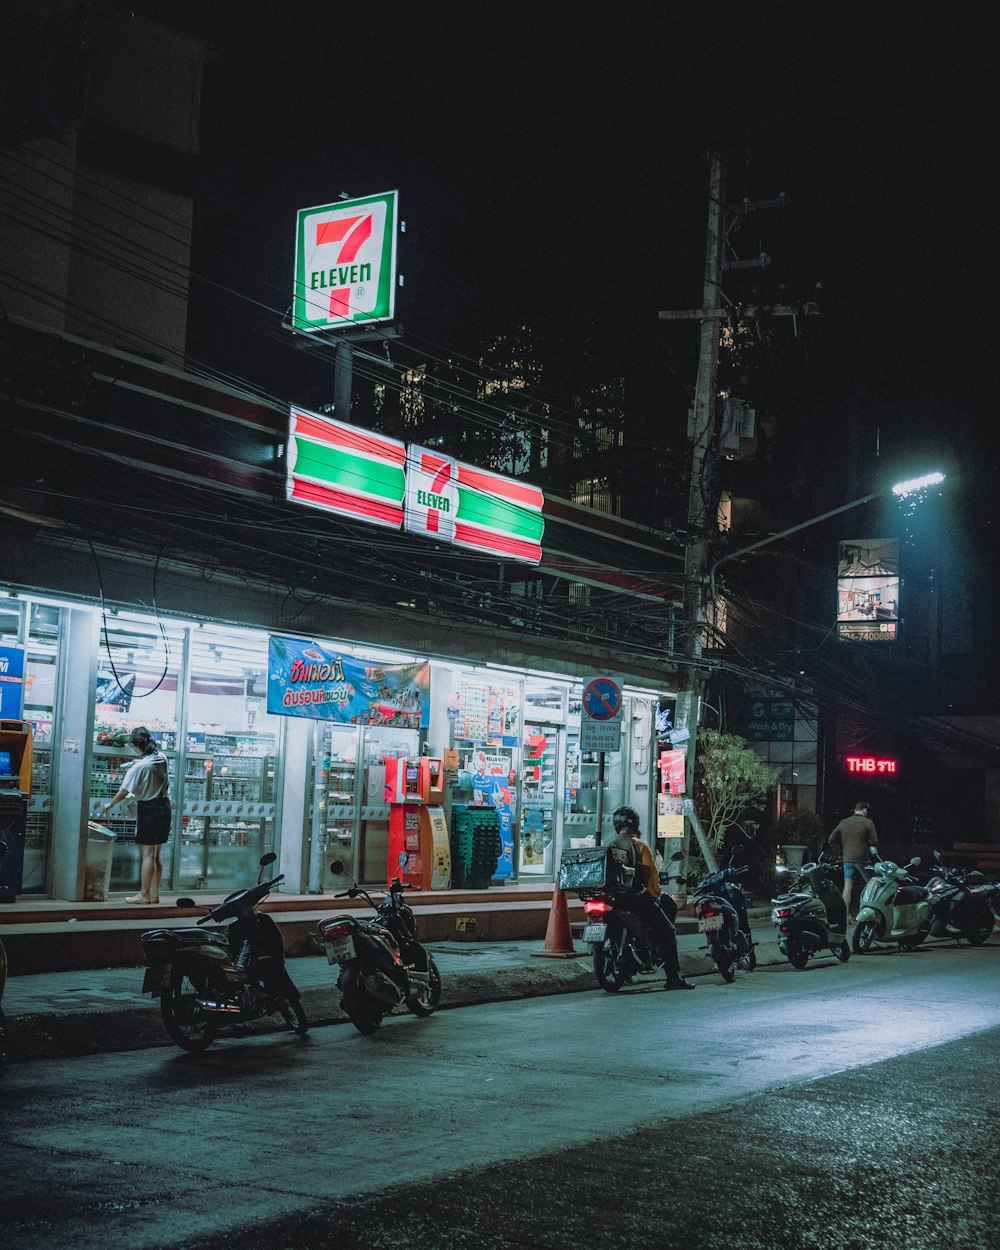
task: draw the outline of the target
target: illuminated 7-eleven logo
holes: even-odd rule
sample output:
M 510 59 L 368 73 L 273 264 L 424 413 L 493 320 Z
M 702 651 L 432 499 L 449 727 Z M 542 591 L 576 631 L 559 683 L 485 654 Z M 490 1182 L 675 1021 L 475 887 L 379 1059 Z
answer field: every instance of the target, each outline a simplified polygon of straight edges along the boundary
M 298 213 L 295 279 L 292 315 L 293 329 L 313 331 L 343 324 L 364 324 L 391 319 L 394 314 L 396 239 L 396 191 L 381 195 L 303 210 Z
M 447 542 L 453 542 L 458 499 L 456 461 L 419 445 L 410 444 L 407 449 L 406 485 L 404 529 Z

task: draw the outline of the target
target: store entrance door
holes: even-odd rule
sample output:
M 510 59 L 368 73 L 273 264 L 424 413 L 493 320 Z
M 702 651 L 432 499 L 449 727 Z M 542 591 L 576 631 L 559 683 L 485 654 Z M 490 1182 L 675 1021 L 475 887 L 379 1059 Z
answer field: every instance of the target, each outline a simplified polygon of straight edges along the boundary
M 560 725 L 536 721 L 525 723 L 522 747 L 520 813 L 518 823 L 518 878 L 553 880 L 558 862 L 557 853 L 562 841 L 563 794 L 566 760 L 565 728 Z

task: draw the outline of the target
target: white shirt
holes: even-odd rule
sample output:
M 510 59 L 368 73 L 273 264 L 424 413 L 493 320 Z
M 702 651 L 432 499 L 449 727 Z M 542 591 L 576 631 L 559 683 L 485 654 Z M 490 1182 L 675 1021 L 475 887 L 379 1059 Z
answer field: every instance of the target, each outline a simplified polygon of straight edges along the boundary
M 136 801 L 147 801 L 167 793 L 168 783 L 167 760 L 161 751 L 141 757 L 129 765 L 122 779 L 120 788 L 135 797 Z

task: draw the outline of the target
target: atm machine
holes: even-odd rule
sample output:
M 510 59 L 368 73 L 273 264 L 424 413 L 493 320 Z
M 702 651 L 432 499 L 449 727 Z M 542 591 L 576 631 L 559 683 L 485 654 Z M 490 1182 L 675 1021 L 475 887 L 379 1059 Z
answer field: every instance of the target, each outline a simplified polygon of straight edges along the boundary
M 451 881 L 451 862 L 449 838 L 444 813 L 444 771 L 441 759 L 427 756 L 414 758 L 385 758 L 385 798 L 390 807 L 387 876 L 387 884 L 396 878 L 419 889 L 447 889 Z

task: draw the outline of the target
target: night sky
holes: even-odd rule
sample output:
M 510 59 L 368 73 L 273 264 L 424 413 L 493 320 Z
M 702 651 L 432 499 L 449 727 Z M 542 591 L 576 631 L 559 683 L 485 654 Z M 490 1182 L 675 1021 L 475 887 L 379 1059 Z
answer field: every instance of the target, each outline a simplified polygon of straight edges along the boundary
M 725 278 L 727 297 L 777 302 L 808 299 L 821 282 L 821 316 L 798 349 L 822 362 L 812 376 L 824 404 L 843 407 L 853 395 L 878 406 L 882 456 L 995 473 L 992 337 L 987 331 L 994 266 L 987 210 L 994 175 L 997 108 L 991 85 L 998 22 L 989 4 L 634 4 L 601 8 L 575 3 L 238 3 L 173 1 L 159 12 L 205 38 L 210 48 L 202 100 L 203 169 L 196 202 L 194 270 L 219 285 L 192 284 L 191 356 L 289 399 L 307 400 L 309 367 L 276 329 L 289 304 L 297 208 L 397 188 L 407 233 L 401 240 L 398 315 L 406 333 L 395 360 L 475 351 L 482 338 L 527 323 L 543 334 L 555 378 L 595 352 L 626 372 L 645 425 L 683 452 L 683 420 L 694 384 L 697 328 L 658 321 L 658 310 L 700 305 L 710 147 L 727 155 L 729 203 L 787 193 L 790 207 L 751 215 L 733 240 L 741 257 L 767 251 L 771 266 Z

